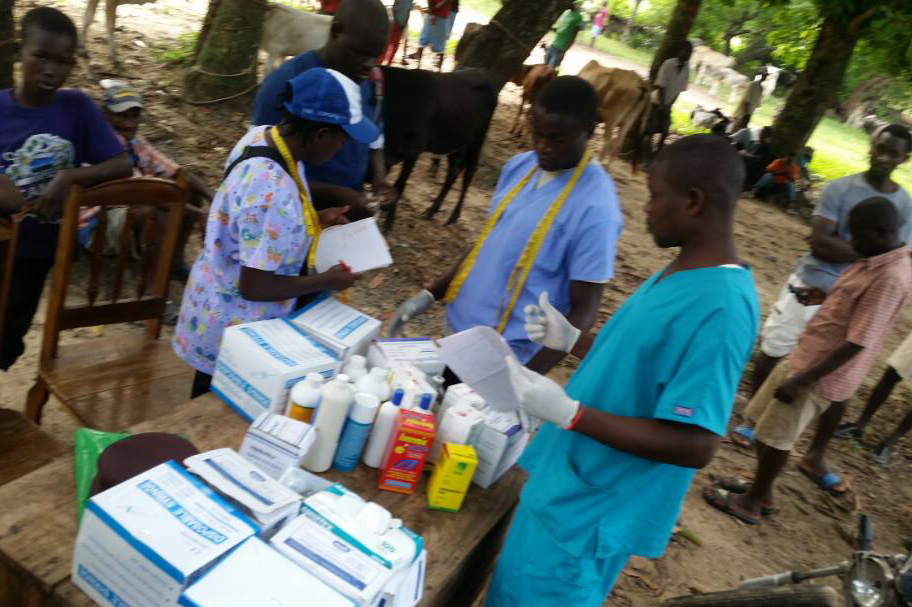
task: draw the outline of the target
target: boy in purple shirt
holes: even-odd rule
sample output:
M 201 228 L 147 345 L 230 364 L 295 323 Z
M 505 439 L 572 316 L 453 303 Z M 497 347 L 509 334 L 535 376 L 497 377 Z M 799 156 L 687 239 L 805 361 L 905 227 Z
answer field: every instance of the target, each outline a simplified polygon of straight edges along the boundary
M 79 90 L 60 90 L 72 70 L 78 35 L 73 22 L 59 10 L 49 7 L 38 7 L 27 12 L 21 23 L 21 79 L 15 88 L 0 91 L 0 214 L 12 214 L 29 204 L 37 205 L 37 211 L 22 221 L 12 274 L 12 285 L 0 348 L 0 369 L 7 370 L 24 350 L 23 338 L 36 311 L 46 277 L 53 263 L 59 229 L 59 213 L 72 185 L 90 186 L 106 181 L 130 176 L 131 168 L 124 148 L 93 101 Z

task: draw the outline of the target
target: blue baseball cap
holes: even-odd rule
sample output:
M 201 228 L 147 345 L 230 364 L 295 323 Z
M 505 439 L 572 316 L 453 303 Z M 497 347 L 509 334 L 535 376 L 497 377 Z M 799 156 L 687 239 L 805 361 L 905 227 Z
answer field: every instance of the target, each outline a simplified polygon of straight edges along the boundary
M 284 102 L 285 109 L 295 116 L 307 120 L 341 126 L 352 139 L 364 144 L 373 142 L 379 136 L 379 129 L 374 123 L 363 115 L 360 89 L 352 80 L 335 70 L 323 68 L 311 68 L 287 82 L 291 93 L 290 99 Z

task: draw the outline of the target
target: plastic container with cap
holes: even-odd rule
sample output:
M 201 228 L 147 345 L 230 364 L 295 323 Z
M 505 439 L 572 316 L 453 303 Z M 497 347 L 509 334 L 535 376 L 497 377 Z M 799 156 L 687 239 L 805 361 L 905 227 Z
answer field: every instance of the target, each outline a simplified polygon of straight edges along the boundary
M 389 399 L 392 392 L 387 379 L 388 373 L 388 369 L 381 367 L 373 367 L 369 373 L 359 378 L 355 383 L 356 391 L 369 393 L 377 396 L 380 402 L 384 402 Z
M 352 471 L 355 467 L 366 442 L 380 405 L 380 401 L 375 395 L 364 392 L 359 392 L 354 395 L 354 401 L 342 431 L 333 461 L 333 467 L 340 471 L 347 472 Z
M 321 392 L 321 401 L 312 423 L 313 427 L 317 430 L 316 440 L 304 461 L 304 467 L 311 472 L 325 472 L 330 468 L 348 412 L 354 396 L 354 388 L 344 374 L 340 375 L 323 385 Z
M 367 362 L 365 357 L 361 355 L 352 355 L 348 361 L 345 364 L 341 372 L 347 376 L 351 382 L 356 382 L 368 373 Z
M 398 389 L 394 393 L 391 400 L 385 403 L 380 407 L 363 456 L 363 462 L 370 467 L 377 468 L 381 465 L 397 419 L 399 410 L 404 394 L 404 390 Z
M 294 384 L 291 390 L 285 412 L 286 417 L 307 423 L 312 423 L 314 413 L 319 405 L 324 377 L 318 373 L 309 373 L 304 379 Z
M 426 412 L 429 412 L 433 397 L 430 393 L 422 395 L 418 410 Z

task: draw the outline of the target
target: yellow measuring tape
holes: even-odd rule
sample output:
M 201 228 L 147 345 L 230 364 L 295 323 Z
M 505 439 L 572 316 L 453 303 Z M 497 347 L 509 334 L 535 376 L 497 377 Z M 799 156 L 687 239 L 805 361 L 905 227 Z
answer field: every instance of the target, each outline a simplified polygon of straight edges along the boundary
M 509 302 L 503 312 L 497 327 L 498 332 L 503 333 L 536 257 L 554 221 L 589 161 L 589 151 L 586 150 L 567 183 L 541 219 L 532 233 L 511 273 L 507 287 L 507 293 L 511 294 Z M 504 196 L 487 222 L 478 240 L 469 253 L 449 285 L 444 298 L 444 303 L 452 303 L 455 299 L 475 264 L 478 255 L 494 227 L 515 196 L 526 186 L 538 169 L 536 165 Z
M 315 258 L 317 246 L 321 230 L 318 214 L 308 197 L 307 190 L 297 171 L 297 166 L 284 140 L 279 133 L 277 127 L 272 127 L 271 132 L 274 143 L 285 161 L 289 172 L 297 186 L 302 202 L 306 233 L 311 239 L 306 259 L 307 267 L 310 270 L 315 268 Z

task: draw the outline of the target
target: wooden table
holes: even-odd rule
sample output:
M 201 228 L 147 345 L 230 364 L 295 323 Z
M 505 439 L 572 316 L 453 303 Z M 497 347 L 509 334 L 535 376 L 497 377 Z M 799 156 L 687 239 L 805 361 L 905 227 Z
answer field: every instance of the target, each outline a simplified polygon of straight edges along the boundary
M 329 472 L 323 476 L 340 482 L 366 499 L 383 505 L 415 532 L 423 536 L 428 552 L 425 594 L 421 606 L 466 606 L 472 604 L 488 575 L 524 480 L 524 474 L 515 467 L 487 491 L 472 485 L 460 513 L 448 513 L 428 509 L 423 485 L 412 497 L 376 489 L 376 471 L 360 466 L 352 473 Z M 0 596 L 18 597 L 18 605 L 85 607 L 95 604 L 70 582 L 71 557 L 77 531 L 76 498 L 72 455 L 66 455 L 0 488 Z M 176 406 L 170 414 L 132 426 L 130 432 L 164 431 L 186 436 L 201 452 L 221 447 L 239 448 L 247 424 L 212 394 Z

